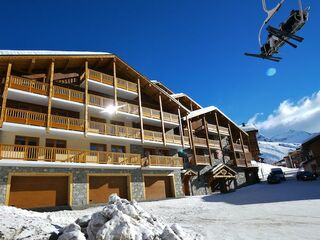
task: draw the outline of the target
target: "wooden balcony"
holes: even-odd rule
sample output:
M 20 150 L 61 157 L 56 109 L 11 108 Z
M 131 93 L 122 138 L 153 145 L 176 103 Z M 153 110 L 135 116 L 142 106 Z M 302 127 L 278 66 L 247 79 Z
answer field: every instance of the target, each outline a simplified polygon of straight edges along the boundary
M 219 127 L 219 132 L 220 134 L 225 136 L 229 136 L 229 132 L 228 128 L 220 126 Z M 217 129 L 216 125 L 212 124 L 208 124 L 208 131 L 210 132 L 217 133 Z
M 235 161 L 237 166 L 246 167 L 246 162 L 244 158 L 237 158 L 239 159 L 235 159 L 237 160 Z
M 89 70 L 89 79 L 92 80 L 105 84 L 112 86 L 114 86 L 114 77 L 110 75 L 106 74 L 90 69 Z M 117 87 L 125 90 L 137 93 L 137 84 L 125 80 L 117 77 Z
M 243 152 L 243 150 L 241 146 L 241 144 L 233 143 L 234 147 L 234 151 L 239 152 Z M 245 152 L 249 152 L 249 149 L 247 145 L 244 145 L 244 148 Z
M 183 160 L 181 157 L 167 156 L 153 155 L 149 155 L 146 159 L 145 157 L 144 165 L 147 166 L 158 166 L 175 167 L 183 167 Z
M 38 81 L 20 77 L 15 76 L 11 76 L 9 87 L 12 88 L 32 93 L 48 96 L 48 92 L 49 86 L 47 83 L 43 83 Z M 85 96 L 84 92 L 79 91 L 59 86 L 53 85 L 53 97 L 80 103 L 84 103 Z M 89 105 L 104 108 L 109 105 L 114 104 L 114 99 L 107 98 L 92 94 L 89 94 Z M 139 117 L 139 106 L 137 105 L 121 101 L 118 101 L 119 108 L 118 111 L 135 115 Z M 146 117 L 159 120 L 161 119 L 161 115 L 159 110 L 143 107 L 143 116 Z M 179 124 L 178 114 L 163 112 L 164 121 L 176 124 Z
M 196 146 L 207 147 L 207 143 L 205 138 L 194 137 L 193 140 L 194 138 L 194 143 Z M 220 149 L 220 145 L 219 140 L 213 140 L 209 139 L 209 144 L 210 148 L 219 149 Z
M 123 126 L 121 126 L 105 123 L 90 121 L 89 123 L 89 127 L 88 132 L 106 135 L 136 139 L 140 139 L 141 137 L 141 131 L 140 129 Z
M 197 155 L 196 157 L 196 161 L 197 165 L 211 165 L 210 159 L 208 155 Z
M 43 113 L 33 112 L 19 109 L 7 108 L 6 109 L 4 120 L 6 122 L 7 122 L 30 125 L 45 127 L 47 123 L 47 114 Z M 80 131 L 84 131 L 84 121 L 80 119 L 63 117 L 63 116 L 52 115 L 51 118 L 51 127 L 56 128 L 69 130 Z
M 170 143 L 177 144 L 181 145 L 181 136 L 179 135 L 169 134 L 165 134 L 166 138 L 166 143 Z
M 97 151 L 81 150 L 62 148 L 57 148 L 34 146 L 18 145 L 14 145 L 0 144 L 0 159 L 13 159 L 31 161 L 41 161 L 56 162 L 79 163 L 91 163 L 104 164 L 127 165 L 141 165 L 141 158 L 139 154 L 122 153 L 118 153 Z

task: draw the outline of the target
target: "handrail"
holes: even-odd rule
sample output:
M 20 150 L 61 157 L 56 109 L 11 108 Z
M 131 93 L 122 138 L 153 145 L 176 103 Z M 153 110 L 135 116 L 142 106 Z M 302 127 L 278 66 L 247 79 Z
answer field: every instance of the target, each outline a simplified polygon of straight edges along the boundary
M 48 84 L 26 78 L 15 76 L 12 75 L 10 78 L 9 87 L 25 91 L 43 95 L 47 95 L 48 93 Z
M 90 69 L 89 70 L 89 78 L 92 80 L 94 80 L 105 84 L 113 86 L 114 84 L 114 77 L 110 75 L 103 73 Z M 137 84 L 117 77 L 117 87 L 122 89 L 137 93 Z
M 147 159 L 147 162 L 145 162 L 145 165 L 154 166 L 165 166 L 178 167 L 182 167 L 183 165 L 183 160 L 181 157 L 171 156 L 152 155 L 149 155 Z
M 38 146 L 16 145 L 0 144 L 0 159 L 10 159 L 39 161 L 60 162 L 85 163 L 109 164 L 126 165 L 141 165 L 141 159 L 140 154 L 122 153 L 109 152 L 84 150 L 63 148 L 44 147 Z
M 210 160 L 209 156 L 205 155 L 196 155 L 197 163 L 197 165 L 210 165 Z

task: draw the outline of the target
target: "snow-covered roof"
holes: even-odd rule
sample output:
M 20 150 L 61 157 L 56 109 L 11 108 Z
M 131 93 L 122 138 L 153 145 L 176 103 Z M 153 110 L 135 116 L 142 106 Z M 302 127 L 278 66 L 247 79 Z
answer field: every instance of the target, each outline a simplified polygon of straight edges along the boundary
M 243 129 L 243 130 L 247 132 L 252 131 L 258 131 L 258 129 L 255 125 L 251 124 L 246 124 L 245 126 L 241 125 L 238 126 Z
M 209 107 L 202 108 L 191 112 L 190 114 L 186 116 L 186 119 L 190 119 L 213 111 L 217 111 L 227 119 L 234 125 L 240 129 L 241 131 L 247 135 L 247 132 L 245 131 L 241 128 L 227 116 L 219 109 L 217 107 L 213 106 L 209 106 Z
M 199 104 L 193 99 L 188 95 L 184 93 L 177 93 L 175 94 L 171 94 L 172 97 L 177 99 L 178 98 L 185 97 L 187 98 L 195 104 L 200 108 L 201 108 L 203 107 Z
M 315 133 L 317 134 L 313 134 L 308 138 L 301 143 L 301 145 L 305 144 L 310 141 L 311 141 L 316 138 L 320 137 L 320 133 Z
M 68 56 L 72 55 L 76 56 L 89 55 L 110 55 L 111 53 L 106 52 L 102 52 L 82 51 L 62 51 L 44 50 L 0 50 L 0 56 L 11 56 L 26 55 L 24 56 L 34 55 L 43 56 L 52 55 L 56 56 L 57 55 Z

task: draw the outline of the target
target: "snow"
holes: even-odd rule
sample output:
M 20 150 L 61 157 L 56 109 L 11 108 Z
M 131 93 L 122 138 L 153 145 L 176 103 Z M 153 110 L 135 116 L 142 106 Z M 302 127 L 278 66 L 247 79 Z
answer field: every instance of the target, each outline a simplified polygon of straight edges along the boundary
M 202 235 L 204 239 L 248 240 L 277 239 L 299 240 L 304 239 L 319 239 L 320 231 L 320 181 L 298 182 L 293 178 L 276 185 L 270 185 L 264 182 L 239 189 L 233 193 L 195 196 L 177 199 L 139 203 L 139 207 L 146 210 L 146 216 L 155 216 L 158 223 L 167 223 L 162 236 L 170 239 L 190 239 L 190 233 L 194 232 Z M 49 232 L 55 231 L 75 222 L 77 218 L 101 212 L 108 212 L 101 207 L 96 207 L 83 210 L 63 211 L 44 213 L 37 213 L 10 207 L 0 206 L 0 239 L 48 239 Z M 63 229 L 68 233 L 72 232 L 80 235 L 79 229 L 75 224 Z M 135 225 L 136 228 L 146 228 L 151 225 Z M 82 218 L 82 222 L 87 222 L 86 218 Z M 181 236 L 176 238 L 172 233 Z M 134 217 L 130 217 L 130 221 L 134 221 Z M 78 225 L 83 224 L 77 221 Z
M 259 168 L 258 175 L 259 173 L 259 178 L 262 180 L 266 180 L 268 175 L 271 171 L 271 169 L 276 168 L 281 168 L 287 178 L 288 177 L 295 175 L 298 170 L 298 169 L 284 167 L 271 165 L 269 164 L 253 161 L 251 161 L 252 166 L 257 167 Z
M 259 141 L 259 148 L 261 153 L 261 157 L 263 158 L 266 163 L 272 163 L 280 160 L 284 157 L 288 155 L 288 153 L 293 151 L 300 146 L 299 144 L 289 143 L 277 142 L 273 142 Z
M 299 144 L 303 142 L 307 139 L 311 137 L 313 134 L 303 131 L 294 130 L 290 129 L 290 130 L 273 135 L 270 139 L 273 142 L 278 142 L 295 143 L 299 143 Z
M 61 51 L 43 50 L 0 50 L 0 55 L 6 56 L 29 55 L 38 55 L 42 56 L 47 55 L 68 55 L 66 56 L 75 55 L 110 55 L 111 53 L 105 52 L 101 52 L 81 51 Z

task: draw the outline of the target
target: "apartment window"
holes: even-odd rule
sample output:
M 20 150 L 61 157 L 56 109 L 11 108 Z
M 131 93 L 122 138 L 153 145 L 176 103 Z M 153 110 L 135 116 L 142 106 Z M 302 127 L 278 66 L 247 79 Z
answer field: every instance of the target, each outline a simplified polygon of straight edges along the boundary
M 125 146 L 112 145 L 111 148 L 111 150 L 112 152 L 125 153 Z
M 107 145 L 105 144 L 94 143 L 90 143 L 90 150 L 93 151 L 102 151 L 106 152 L 107 150 Z
M 62 148 L 66 148 L 67 144 L 65 140 L 55 139 L 46 139 L 46 147 Z
M 38 146 L 39 144 L 39 138 L 34 137 L 22 136 L 16 136 L 15 139 L 15 144 L 18 145 L 23 145 L 34 146 Z
M 125 126 L 125 123 L 124 122 L 111 120 L 110 123 L 114 125 L 123 126 Z
M 106 119 L 99 118 L 95 117 L 90 117 L 90 120 L 94 122 L 106 123 Z

